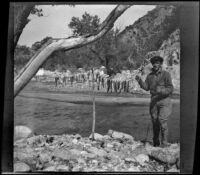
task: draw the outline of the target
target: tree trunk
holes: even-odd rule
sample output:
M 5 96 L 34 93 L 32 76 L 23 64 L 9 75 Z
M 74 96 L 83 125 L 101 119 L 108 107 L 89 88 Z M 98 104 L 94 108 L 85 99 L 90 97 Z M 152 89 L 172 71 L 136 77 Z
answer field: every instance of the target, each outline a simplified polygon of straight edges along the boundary
M 92 140 L 96 139 L 94 138 L 95 128 L 96 113 L 95 106 L 95 86 L 94 81 L 95 83 L 94 78 L 94 67 L 92 70 L 92 85 L 93 99 L 93 116 L 92 131 Z
M 20 91 L 21 91 L 37 72 L 42 64 L 43 64 L 54 51 L 60 50 L 64 50 L 66 51 L 82 47 L 97 40 L 103 36 L 113 27 L 114 23 L 117 19 L 124 11 L 130 7 L 130 5 L 118 5 L 108 16 L 102 24 L 99 29 L 98 34 L 87 37 L 81 37 L 72 38 L 52 39 L 50 44 L 49 44 L 36 53 L 26 67 L 27 68 L 23 70 L 18 78 L 16 78 L 14 85 L 14 96 L 15 98 Z
M 27 19 L 29 15 L 35 4 L 33 3 L 15 3 L 13 4 L 14 10 L 14 48 L 16 47 L 17 43 L 22 32 L 25 26 L 28 24 L 29 20 Z

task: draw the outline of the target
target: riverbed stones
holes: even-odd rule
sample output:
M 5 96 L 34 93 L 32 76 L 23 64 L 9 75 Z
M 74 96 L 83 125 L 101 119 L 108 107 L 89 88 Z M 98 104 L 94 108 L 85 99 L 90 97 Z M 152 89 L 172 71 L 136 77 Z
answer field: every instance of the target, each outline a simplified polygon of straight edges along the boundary
M 124 139 L 124 133 L 121 133 L 123 140 L 120 140 L 121 136 L 114 134 L 115 138 L 108 135 L 101 136 L 102 140 L 92 140 L 87 137 L 82 137 L 78 135 L 60 135 L 46 136 L 42 135 L 18 140 L 14 143 L 14 163 L 23 162 L 30 166 L 30 169 L 34 171 L 96 171 L 100 170 L 106 172 L 106 171 L 113 172 L 115 171 L 120 172 L 125 172 L 129 171 L 134 172 L 145 172 L 150 171 L 155 172 L 159 171 L 160 172 L 169 170 L 173 165 L 177 167 L 177 163 L 180 158 L 180 146 L 177 144 L 172 144 L 166 148 L 153 147 L 150 143 L 144 144 L 141 142 L 134 140 L 132 136 L 128 139 Z M 127 142 L 132 138 L 132 142 Z M 165 165 L 169 165 L 166 170 Z M 166 157 L 167 153 L 170 158 Z
M 14 172 L 29 172 L 30 170 L 29 164 L 28 166 L 26 163 L 22 162 L 17 162 L 19 163 L 15 163 L 14 166 Z

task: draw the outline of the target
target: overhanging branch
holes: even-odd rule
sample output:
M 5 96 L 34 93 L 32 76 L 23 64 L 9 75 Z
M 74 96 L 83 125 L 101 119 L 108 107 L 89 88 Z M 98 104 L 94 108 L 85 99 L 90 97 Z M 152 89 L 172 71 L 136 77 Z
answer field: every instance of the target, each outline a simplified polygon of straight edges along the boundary
M 113 27 L 114 23 L 117 19 L 117 18 L 123 14 L 125 10 L 126 10 L 132 5 L 118 5 L 108 16 L 102 24 L 99 29 L 99 32 L 95 35 L 94 35 L 87 37 L 80 37 L 82 36 L 77 37 L 58 39 L 52 39 L 50 43 L 46 45 L 34 55 L 25 67 L 21 72 L 19 76 L 16 77 L 14 85 L 14 96 L 15 98 L 20 91 L 21 91 L 37 72 L 40 67 L 48 58 L 54 51 L 63 50 L 67 51 L 73 49 L 82 47 L 97 40 L 103 36 Z

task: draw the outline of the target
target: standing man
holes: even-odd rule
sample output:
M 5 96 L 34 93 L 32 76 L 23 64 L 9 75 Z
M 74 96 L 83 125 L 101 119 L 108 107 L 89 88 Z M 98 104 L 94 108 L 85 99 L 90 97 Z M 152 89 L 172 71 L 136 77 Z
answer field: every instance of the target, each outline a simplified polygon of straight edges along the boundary
M 58 86 L 59 78 L 58 74 L 56 74 L 55 79 L 55 87 L 57 87 Z
M 64 73 L 62 78 L 63 84 L 63 86 L 66 86 L 66 78 L 67 78 L 65 74 Z
M 71 75 L 70 78 L 71 86 L 73 86 L 74 79 L 74 75 Z
M 152 121 L 153 127 L 153 140 L 154 146 L 160 146 L 164 147 L 169 145 L 168 140 L 168 129 L 167 122 L 168 118 L 171 113 L 172 109 L 171 99 L 170 97 L 173 91 L 173 86 L 170 73 L 166 71 L 162 70 L 163 58 L 159 56 L 154 56 L 150 61 L 153 67 L 151 73 L 147 75 L 145 82 L 143 81 L 142 81 L 141 77 L 137 75 L 135 78 L 138 82 L 141 88 L 142 88 L 147 91 L 150 91 L 151 96 L 150 109 L 150 113 Z M 159 135 L 161 131 L 161 140 L 159 140 Z

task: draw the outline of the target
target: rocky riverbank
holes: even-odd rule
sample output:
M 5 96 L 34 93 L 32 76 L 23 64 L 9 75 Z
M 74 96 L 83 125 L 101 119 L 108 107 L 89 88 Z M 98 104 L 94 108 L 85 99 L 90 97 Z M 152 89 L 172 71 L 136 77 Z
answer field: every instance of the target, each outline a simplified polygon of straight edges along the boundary
M 28 138 L 19 139 L 14 142 L 14 171 L 17 172 L 60 171 L 71 172 L 145 172 L 179 172 L 180 156 L 180 144 L 172 144 L 167 148 L 154 147 L 149 143 L 144 143 L 137 141 L 130 135 L 123 133 L 110 130 L 106 135 L 102 135 L 95 133 L 95 140 L 92 140 L 91 137 L 83 137 L 79 134 L 73 135 L 42 135 L 32 136 Z

